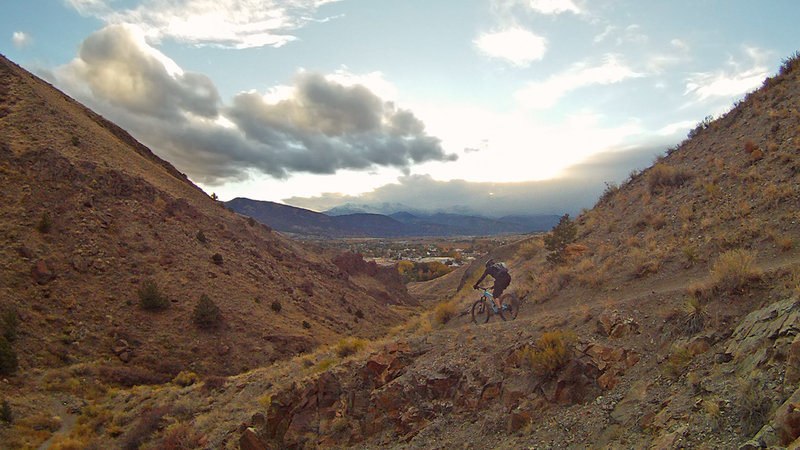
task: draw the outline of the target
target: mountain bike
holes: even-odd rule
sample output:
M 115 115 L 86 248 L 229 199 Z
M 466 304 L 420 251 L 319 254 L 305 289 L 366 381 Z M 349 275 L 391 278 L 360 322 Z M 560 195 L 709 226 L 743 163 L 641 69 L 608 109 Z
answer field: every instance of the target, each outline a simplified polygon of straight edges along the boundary
M 494 297 L 487 287 L 479 287 L 475 289 L 484 291 L 480 298 L 471 307 L 472 321 L 477 324 L 487 323 L 492 314 L 498 314 L 504 321 L 516 319 L 519 310 L 519 300 L 515 294 L 507 293 L 502 296 L 503 302 L 503 308 L 498 308 Z

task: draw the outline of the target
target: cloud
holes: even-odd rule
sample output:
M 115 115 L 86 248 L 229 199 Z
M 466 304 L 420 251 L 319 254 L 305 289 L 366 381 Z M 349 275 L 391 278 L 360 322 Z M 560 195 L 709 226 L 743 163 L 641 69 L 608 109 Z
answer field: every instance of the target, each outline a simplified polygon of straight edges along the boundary
M 347 204 L 363 205 L 388 214 L 403 208 L 434 212 L 476 213 L 496 217 L 511 214 L 575 214 L 585 207 L 591 207 L 597 200 L 605 188 L 605 182 L 621 182 L 635 169 L 641 169 L 650 166 L 654 156 L 664 151 L 660 144 L 632 149 L 611 151 L 595 155 L 564 170 L 559 177 L 547 180 L 512 183 L 470 182 L 463 180 L 437 181 L 429 175 L 411 175 L 398 178 L 397 183 L 388 184 L 361 195 L 344 195 L 337 193 L 326 193 L 312 197 L 293 197 L 282 200 L 287 204 L 319 211 L 323 211 Z
M 528 6 L 534 11 L 541 14 L 551 15 L 565 13 L 569 12 L 577 14 L 581 14 L 581 9 L 577 7 L 572 0 L 530 0 Z
M 161 53 L 146 44 L 141 33 L 136 28 L 120 25 L 111 25 L 87 37 L 80 46 L 78 56 L 63 70 L 70 80 L 82 82 L 91 92 L 95 98 L 103 100 L 114 106 L 133 113 L 168 119 L 188 113 L 204 117 L 217 117 L 220 100 L 217 90 L 210 78 L 198 73 L 184 72 Z
M 749 66 L 730 59 L 725 68 L 711 72 L 701 72 L 693 74 L 687 79 L 685 94 L 692 95 L 698 100 L 703 101 L 712 98 L 720 98 L 729 99 L 743 94 L 758 88 L 770 74 L 764 62 L 766 58 L 758 48 L 745 48 L 745 55 L 750 59 Z
M 630 68 L 614 55 L 607 55 L 600 66 L 589 66 L 583 62 L 574 65 L 564 73 L 557 74 L 544 81 L 531 83 L 516 93 L 515 97 L 520 104 L 529 108 L 540 109 L 548 108 L 556 104 L 559 99 L 568 92 L 592 85 L 599 85 L 614 84 L 629 78 L 641 77 L 641 75 Z
M 314 21 L 313 17 L 319 6 L 339 0 L 294 0 L 290 1 L 272 0 L 257 1 L 247 0 L 137 0 L 133 2 L 136 6 L 125 10 L 113 10 L 113 0 L 67 0 L 70 5 L 82 14 L 99 18 L 109 24 L 133 24 L 144 30 L 148 38 L 154 40 L 169 38 L 196 45 L 209 45 L 236 48 L 246 48 L 266 46 L 281 46 L 296 39 L 292 32 Z
M 517 27 L 513 27 L 501 31 L 481 34 L 474 42 L 477 47 L 484 53 L 489 56 L 508 60 L 515 65 L 522 67 L 528 66 L 532 62 L 542 58 L 546 50 L 546 40 L 525 29 Z
M 23 32 L 13 32 L 12 39 L 13 45 L 17 48 L 21 49 L 31 44 L 33 39 L 27 34 Z
M 59 85 L 128 130 L 157 153 L 184 171 L 195 181 L 215 186 L 227 180 L 243 180 L 255 171 L 282 179 L 296 172 L 330 174 L 342 169 L 364 170 L 382 166 L 398 168 L 407 172 L 411 165 L 427 161 L 452 161 L 456 157 L 443 151 L 439 139 L 426 133 L 424 124 L 413 113 L 379 97 L 365 86 L 354 81 L 363 78 L 354 76 L 346 83 L 346 73 L 340 71 L 328 77 L 315 72 L 299 72 L 291 86 L 277 87 L 268 95 L 251 92 L 238 94 L 229 106 L 223 104 L 212 81 L 203 74 L 184 71 L 171 60 L 147 44 L 142 33 L 132 26 L 111 25 L 89 36 L 81 45 L 77 58 L 53 74 Z M 375 81 L 375 74 L 366 77 Z

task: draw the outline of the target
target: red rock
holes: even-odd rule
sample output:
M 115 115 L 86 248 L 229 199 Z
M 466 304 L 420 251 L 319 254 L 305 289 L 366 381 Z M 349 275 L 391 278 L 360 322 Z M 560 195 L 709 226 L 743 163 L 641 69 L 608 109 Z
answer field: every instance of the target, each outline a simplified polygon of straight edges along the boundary
M 51 270 L 45 260 L 38 260 L 34 265 L 31 270 L 31 274 L 34 280 L 39 284 L 45 284 L 55 278 L 55 274 Z
M 243 432 L 239 442 L 241 450 L 267 450 L 267 446 L 260 440 L 256 434 L 251 428 L 247 428 Z
M 507 429 L 508 433 L 515 433 L 519 431 L 530 424 L 532 417 L 530 413 L 526 411 L 513 411 L 509 416 L 508 424 Z

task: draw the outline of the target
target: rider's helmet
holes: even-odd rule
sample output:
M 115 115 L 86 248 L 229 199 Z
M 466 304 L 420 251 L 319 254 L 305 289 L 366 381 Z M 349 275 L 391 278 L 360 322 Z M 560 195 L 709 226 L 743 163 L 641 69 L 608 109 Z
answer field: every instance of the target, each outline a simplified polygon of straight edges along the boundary
M 486 263 L 486 265 L 485 265 L 487 268 L 495 264 L 495 260 L 490 258 Z

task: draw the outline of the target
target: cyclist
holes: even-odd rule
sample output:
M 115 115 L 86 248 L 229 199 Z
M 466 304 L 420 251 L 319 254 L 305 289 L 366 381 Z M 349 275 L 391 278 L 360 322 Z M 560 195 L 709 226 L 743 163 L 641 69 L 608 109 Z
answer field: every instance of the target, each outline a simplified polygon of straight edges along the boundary
M 492 294 L 497 304 L 498 309 L 504 309 L 500 298 L 503 292 L 509 285 L 511 281 L 511 276 L 508 270 L 502 262 L 496 262 L 492 259 L 489 259 L 486 263 L 485 270 L 483 274 L 473 286 L 474 289 L 478 289 L 478 286 L 484 278 L 488 275 L 492 276 L 495 281 Z

